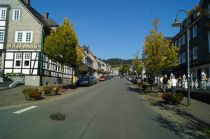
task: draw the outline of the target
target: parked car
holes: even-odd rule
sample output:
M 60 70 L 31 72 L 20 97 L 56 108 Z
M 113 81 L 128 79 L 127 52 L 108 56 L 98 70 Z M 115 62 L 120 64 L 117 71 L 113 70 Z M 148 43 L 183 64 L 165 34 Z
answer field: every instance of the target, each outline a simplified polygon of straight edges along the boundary
M 98 81 L 96 77 L 94 76 L 90 76 L 90 79 L 92 84 L 91 85 L 97 84 Z
M 91 76 L 83 76 L 79 78 L 77 82 L 77 86 L 89 86 L 93 85 L 93 79 L 91 79 Z
M 103 75 L 99 77 L 99 81 L 105 81 L 106 79 L 107 78 Z

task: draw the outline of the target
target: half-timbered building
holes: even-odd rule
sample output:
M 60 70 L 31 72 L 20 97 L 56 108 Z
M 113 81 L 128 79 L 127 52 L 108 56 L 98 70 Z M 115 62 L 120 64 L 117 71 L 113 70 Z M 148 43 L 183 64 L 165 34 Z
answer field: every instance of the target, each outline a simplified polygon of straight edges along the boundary
M 45 38 L 49 35 L 52 30 L 59 26 L 54 20 L 50 19 L 48 12 L 42 15 L 33 8 L 30 3 L 30 0 L 1 0 L 0 3 L 0 57 L 1 77 L 4 77 L 8 74 L 15 73 L 19 73 L 24 75 L 25 85 L 30 85 L 37 86 L 44 85 L 50 83 L 60 83 L 63 75 L 64 79 L 63 82 L 68 84 L 71 80 L 72 71 L 70 67 L 66 66 L 62 72 L 61 66 L 58 62 L 50 60 L 44 53 L 44 44 Z

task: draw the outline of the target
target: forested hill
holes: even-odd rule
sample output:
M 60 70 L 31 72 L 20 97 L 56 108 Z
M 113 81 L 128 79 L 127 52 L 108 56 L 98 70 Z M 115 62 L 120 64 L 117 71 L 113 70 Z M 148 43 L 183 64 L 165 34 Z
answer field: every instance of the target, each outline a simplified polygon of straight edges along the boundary
M 122 64 L 126 64 L 131 65 L 133 60 L 134 59 L 126 59 L 128 60 L 123 59 L 113 58 L 111 59 L 103 60 L 103 61 L 113 67 L 120 67 L 122 62 Z

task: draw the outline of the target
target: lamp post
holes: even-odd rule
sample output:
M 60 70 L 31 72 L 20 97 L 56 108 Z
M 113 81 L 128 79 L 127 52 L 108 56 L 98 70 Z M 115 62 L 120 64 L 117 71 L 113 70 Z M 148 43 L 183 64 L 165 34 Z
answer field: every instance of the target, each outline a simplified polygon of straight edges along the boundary
M 190 98 L 190 61 L 189 57 L 190 59 L 189 54 L 189 20 L 190 12 L 185 10 L 179 10 L 176 16 L 175 22 L 171 25 L 174 27 L 179 27 L 183 24 L 179 21 L 178 16 L 180 12 L 184 12 L 187 16 L 187 93 L 188 91 L 187 103 L 188 107 L 191 103 Z

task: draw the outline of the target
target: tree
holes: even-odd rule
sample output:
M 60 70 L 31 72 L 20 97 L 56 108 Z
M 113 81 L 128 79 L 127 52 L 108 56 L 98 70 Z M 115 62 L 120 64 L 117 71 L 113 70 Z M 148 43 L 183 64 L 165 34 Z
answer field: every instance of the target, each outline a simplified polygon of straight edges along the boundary
M 145 44 L 143 52 L 143 60 L 144 66 L 145 66 L 148 73 L 155 74 L 160 74 L 161 71 L 170 68 L 174 67 L 178 65 L 178 49 L 172 44 L 170 40 L 168 40 L 164 37 L 163 33 L 159 32 L 158 31 L 158 25 L 159 21 L 155 20 L 154 22 L 154 26 L 150 33 L 151 34 L 147 36 L 145 40 Z
M 78 44 L 78 39 L 74 29 L 72 22 L 71 24 L 68 18 L 67 17 L 64 21 L 64 23 L 54 31 L 52 31 L 50 35 L 46 38 L 44 50 L 47 56 L 54 61 L 59 62 L 61 65 L 62 73 L 62 77 L 63 79 L 64 66 L 66 65 L 72 67 L 73 70 L 77 67 L 78 63 L 78 56 L 77 49 L 79 45 Z M 73 76 L 73 71 L 72 73 L 72 78 Z M 72 79 L 73 81 L 73 78 Z M 62 85 L 62 82 L 61 83 Z
M 136 54 L 135 58 L 132 63 L 133 67 L 133 71 L 135 71 L 139 76 L 141 74 L 142 70 L 142 64 L 138 56 L 138 50 L 137 52 L 137 56 Z
M 120 74 L 123 75 L 129 72 L 129 65 L 125 64 L 123 64 L 119 70 Z
M 83 65 L 83 61 L 85 56 L 83 48 L 79 45 L 78 45 L 76 49 L 77 57 L 77 63 L 75 67 L 77 69 L 81 66 Z

